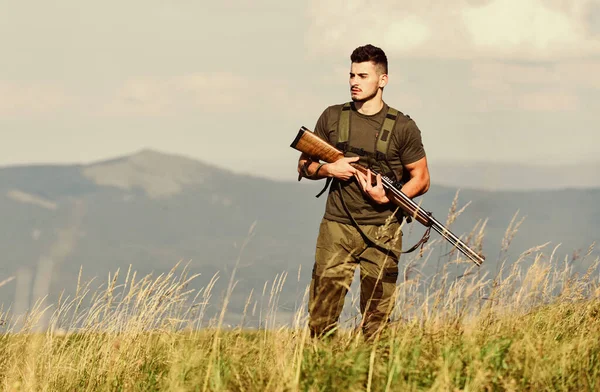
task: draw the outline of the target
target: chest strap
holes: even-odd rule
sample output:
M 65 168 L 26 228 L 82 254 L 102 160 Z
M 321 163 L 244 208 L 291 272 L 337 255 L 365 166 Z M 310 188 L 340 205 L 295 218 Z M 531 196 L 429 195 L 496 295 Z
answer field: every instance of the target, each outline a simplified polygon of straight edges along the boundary
M 377 160 L 385 160 L 388 150 L 392 132 L 399 114 L 399 113 L 395 108 L 388 107 L 386 115 L 381 128 L 377 134 L 377 140 L 375 146 L 375 153 L 374 153 Z M 350 114 L 352 110 L 352 102 L 347 102 L 342 107 L 338 121 L 338 138 L 336 147 L 340 149 L 345 153 L 349 151 L 355 152 L 356 148 L 349 146 L 350 132 Z M 363 152 L 363 156 L 365 152 L 362 148 L 358 150 Z

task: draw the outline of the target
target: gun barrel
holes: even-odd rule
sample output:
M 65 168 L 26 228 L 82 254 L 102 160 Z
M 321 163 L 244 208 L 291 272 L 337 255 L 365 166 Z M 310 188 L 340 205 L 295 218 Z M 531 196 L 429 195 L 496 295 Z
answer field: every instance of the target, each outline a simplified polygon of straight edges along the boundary
M 480 266 L 485 261 L 485 257 L 477 253 L 473 250 L 449 230 L 445 228 L 446 227 L 435 219 L 436 218 L 431 217 L 432 223 L 432 228 L 453 245 L 462 253 L 471 260 L 477 265 Z
M 386 177 L 382 177 L 382 182 L 385 188 L 394 194 L 398 199 L 402 200 L 405 204 L 409 205 L 411 209 L 415 211 L 415 217 L 420 222 L 426 226 L 430 226 L 462 253 L 476 264 L 480 266 L 486 258 L 474 251 L 441 223 L 434 218 L 431 214 L 423 209 L 411 199 L 402 192 L 396 188 L 390 179 Z M 423 221 L 427 221 L 424 224 Z

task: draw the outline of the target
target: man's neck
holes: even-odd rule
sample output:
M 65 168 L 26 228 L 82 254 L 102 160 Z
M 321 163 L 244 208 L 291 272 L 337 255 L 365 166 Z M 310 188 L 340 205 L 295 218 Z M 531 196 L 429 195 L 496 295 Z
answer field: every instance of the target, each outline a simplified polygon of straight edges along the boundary
M 379 112 L 383 107 L 383 100 L 378 96 L 364 102 L 354 102 L 355 106 L 358 112 L 365 115 L 373 115 Z

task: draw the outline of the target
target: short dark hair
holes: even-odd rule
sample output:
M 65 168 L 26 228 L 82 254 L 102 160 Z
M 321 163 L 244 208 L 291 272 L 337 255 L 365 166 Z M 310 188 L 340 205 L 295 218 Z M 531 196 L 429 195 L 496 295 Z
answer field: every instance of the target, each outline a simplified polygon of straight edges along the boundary
M 370 61 L 374 63 L 376 66 L 380 66 L 383 70 L 384 75 L 388 73 L 388 61 L 386 56 L 383 50 L 370 44 L 366 44 L 368 45 L 357 47 L 351 54 L 350 58 L 353 63 L 358 63 Z

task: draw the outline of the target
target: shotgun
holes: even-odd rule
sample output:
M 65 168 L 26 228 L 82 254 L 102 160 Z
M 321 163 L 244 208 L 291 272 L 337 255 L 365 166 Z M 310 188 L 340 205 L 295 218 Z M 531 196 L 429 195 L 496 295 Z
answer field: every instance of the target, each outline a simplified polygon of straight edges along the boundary
M 404 211 L 409 216 L 413 218 L 423 225 L 436 231 L 464 255 L 479 266 L 480 266 L 486 258 L 473 250 L 442 224 L 433 217 L 431 213 L 422 208 L 402 192 L 396 184 L 388 177 L 382 175 L 382 184 L 388 194 L 388 197 Z M 316 135 L 305 127 L 301 127 L 294 141 L 292 142 L 291 147 L 310 156 L 318 159 L 327 163 L 332 163 L 344 157 L 343 153 Z M 352 166 L 366 175 L 368 169 L 361 165 L 355 163 L 351 163 Z

